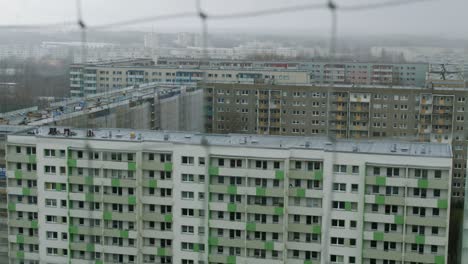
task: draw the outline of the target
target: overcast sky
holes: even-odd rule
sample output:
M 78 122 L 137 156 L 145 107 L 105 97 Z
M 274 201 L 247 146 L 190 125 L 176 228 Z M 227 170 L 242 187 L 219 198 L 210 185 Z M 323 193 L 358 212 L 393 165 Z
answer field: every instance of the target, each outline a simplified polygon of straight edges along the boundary
M 426 35 L 468 39 L 468 0 L 436 0 L 395 7 L 388 7 L 384 9 L 355 12 L 339 12 L 339 35 L 392 35 L 397 34 Z M 195 0 L 82 0 L 84 21 L 89 25 L 98 25 L 117 21 L 149 16 L 183 12 L 195 10 Z M 209 22 L 209 28 L 213 30 L 233 29 L 252 32 L 257 31 L 265 33 L 271 32 L 276 33 L 285 32 L 315 34 L 324 34 L 330 30 L 330 13 L 326 10 L 310 10 L 300 12 L 255 18 L 214 21 Z M 47 23 L 52 23 L 76 20 L 76 6 L 74 0 L 0 0 L 0 25 Z M 327 2 L 323 0 L 201 0 L 203 8 L 209 14 L 215 14 L 256 10 L 268 8 Z M 160 21 L 139 26 L 140 29 L 154 28 L 156 32 L 199 30 L 200 22 L 196 19 L 180 19 L 178 20 Z M 338 5 L 351 5 L 382 1 L 387 0 L 336 0 Z

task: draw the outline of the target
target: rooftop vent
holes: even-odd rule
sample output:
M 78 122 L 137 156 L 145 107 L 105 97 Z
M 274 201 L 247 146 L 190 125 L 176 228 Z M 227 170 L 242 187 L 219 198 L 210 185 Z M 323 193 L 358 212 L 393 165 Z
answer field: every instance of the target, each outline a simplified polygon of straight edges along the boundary
M 330 146 L 334 144 L 333 143 L 329 141 L 328 141 L 324 143 L 326 146 Z
M 169 135 L 168 134 L 164 134 L 164 141 L 168 141 L 169 139 Z
M 256 139 L 252 139 L 251 142 L 252 144 L 256 144 L 260 142 Z
M 310 148 L 310 143 L 311 142 L 307 141 L 305 143 L 305 148 Z
M 49 128 L 49 133 L 47 134 L 52 135 L 57 135 L 57 128 Z
M 89 137 L 94 137 L 94 133 L 92 129 L 88 129 L 87 132 L 86 136 Z
M 358 152 L 359 149 L 357 144 L 353 144 L 352 147 L 352 151 L 354 152 Z
M 189 139 L 192 137 L 190 134 L 186 134 L 184 137 L 184 138 Z
M 391 152 L 396 152 L 397 150 L 397 144 L 392 144 L 392 145 L 390 149 Z
M 240 142 L 240 144 L 246 144 L 247 142 L 247 137 L 244 137 Z
M 422 154 L 426 154 L 426 147 L 427 146 L 423 145 L 421 147 L 420 153 Z

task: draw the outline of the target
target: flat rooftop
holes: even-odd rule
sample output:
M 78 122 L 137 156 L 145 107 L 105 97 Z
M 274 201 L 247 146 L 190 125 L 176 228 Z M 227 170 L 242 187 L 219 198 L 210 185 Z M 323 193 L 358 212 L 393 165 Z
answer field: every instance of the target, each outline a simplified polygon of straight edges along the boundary
M 349 152 L 369 154 L 380 154 L 410 156 L 439 157 L 448 158 L 452 158 L 452 150 L 449 144 L 410 142 L 398 140 L 337 140 L 331 141 L 327 137 L 319 136 L 315 137 L 287 136 L 254 135 L 244 134 L 210 134 L 170 131 L 137 130 L 127 129 L 92 129 L 94 136 L 87 138 L 88 129 L 80 129 L 70 128 L 72 135 L 68 136 L 64 134 L 64 127 L 41 126 L 43 127 L 31 127 L 31 130 L 18 132 L 14 135 L 86 140 L 124 141 L 145 142 L 143 141 L 161 142 L 169 142 L 177 144 L 188 144 L 197 145 L 204 144 L 218 146 L 245 147 L 283 149 L 311 149 L 336 152 Z M 54 135 L 49 134 L 51 128 L 56 128 L 58 133 Z

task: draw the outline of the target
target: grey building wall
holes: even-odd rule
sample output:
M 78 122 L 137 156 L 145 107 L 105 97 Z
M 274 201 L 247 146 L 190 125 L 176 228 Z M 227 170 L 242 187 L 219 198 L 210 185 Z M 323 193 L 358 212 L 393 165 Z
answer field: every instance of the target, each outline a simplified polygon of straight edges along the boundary
M 452 194 L 455 204 L 463 201 L 466 162 L 466 138 L 468 138 L 465 122 L 468 118 L 465 108 L 467 97 L 465 88 L 432 88 L 342 85 L 329 86 L 325 85 L 307 86 L 220 84 L 212 83 L 205 88 L 205 102 L 206 130 L 215 133 L 247 133 L 281 135 L 327 135 L 333 138 L 373 139 L 386 138 L 396 138 L 429 142 L 451 143 L 453 147 L 454 162 Z

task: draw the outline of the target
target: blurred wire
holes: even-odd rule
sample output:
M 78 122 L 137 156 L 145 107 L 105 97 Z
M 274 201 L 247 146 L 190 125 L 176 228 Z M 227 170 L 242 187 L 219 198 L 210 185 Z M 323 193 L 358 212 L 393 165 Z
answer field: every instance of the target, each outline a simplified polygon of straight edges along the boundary
M 328 8 L 327 4 L 320 3 L 322 4 L 313 4 L 293 6 L 274 8 L 262 10 L 253 11 L 245 12 L 241 12 L 213 15 L 208 16 L 211 19 L 233 19 L 244 18 L 264 16 L 282 14 L 286 13 L 299 12 L 313 10 L 326 9 Z
M 324 10 L 329 9 L 328 3 L 321 3 L 319 4 L 314 4 L 287 6 L 278 8 L 272 8 L 245 12 L 241 12 L 221 14 L 210 14 L 204 13 L 206 19 L 223 20 L 266 16 L 314 10 Z M 87 29 L 100 30 L 135 25 L 164 20 L 169 20 L 194 17 L 199 16 L 199 12 L 193 12 L 193 11 L 153 16 L 139 18 L 114 22 L 106 24 L 91 26 L 87 25 Z M 362 11 L 374 9 L 380 9 L 413 4 L 439 0 L 393 0 L 389 1 L 356 5 L 340 6 L 335 8 L 336 11 Z M 42 24 L 18 25 L 0 25 L 0 29 L 48 29 L 59 28 L 76 25 L 76 22 L 69 22 L 65 21 L 60 23 Z M 80 13 L 82 12 L 80 7 L 77 11 Z
M 15 30 L 23 30 L 27 29 L 32 30 L 53 29 L 60 29 L 66 27 L 75 28 L 76 24 L 76 22 L 64 22 L 45 24 L 28 24 L 8 25 L 0 25 L 0 29 Z
M 153 22 L 163 20 L 181 19 L 182 18 L 196 17 L 199 14 L 196 12 L 181 12 L 183 13 L 178 13 L 162 15 L 146 17 L 128 20 L 115 22 L 113 23 L 105 24 L 92 27 L 93 30 L 100 30 L 112 28 L 117 27 L 127 26 L 146 23 L 149 22 Z
M 367 4 L 361 4 L 349 6 L 341 6 L 337 9 L 340 11 L 362 11 L 376 9 L 390 8 L 393 7 L 407 5 L 422 3 L 422 2 L 439 1 L 437 0 L 390 0 L 392 1 L 376 2 L 375 2 Z

